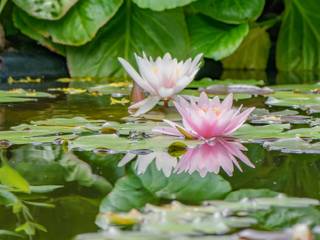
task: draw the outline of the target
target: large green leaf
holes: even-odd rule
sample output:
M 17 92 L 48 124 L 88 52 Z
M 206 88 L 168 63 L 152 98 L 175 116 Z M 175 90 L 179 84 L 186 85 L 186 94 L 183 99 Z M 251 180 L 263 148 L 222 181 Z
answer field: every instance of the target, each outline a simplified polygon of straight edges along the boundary
M 113 18 L 111 22 L 102 29 L 94 40 L 85 46 L 78 48 L 67 48 L 67 54 L 68 66 L 72 76 L 94 76 L 99 77 L 119 74 L 120 66 L 117 57 L 121 56 L 130 60 L 133 64 L 133 52 L 140 53 L 143 51 L 148 55 L 158 56 L 168 52 L 172 53 L 175 57 L 185 57 L 188 53 L 188 35 L 183 13 L 182 9 L 177 9 L 160 12 L 156 12 L 149 10 L 144 10 L 132 4 L 128 1 L 126 5 L 118 11 L 118 14 Z
M 100 1 L 88 0 L 82 0 L 76 5 L 61 19 L 56 21 L 40 20 L 30 16 L 21 9 L 15 8 L 13 14 L 14 18 L 19 18 L 37 34 L 40 34 L 44 37 L 49 38 L 55 43 L 76 46 L 82 45 L 91 40 L 96 34 L 100 27 L 106 24 L 114 15 L 122 4 L 122 0 L 104 0 Z M 16 24 L 16 26 L 23 32 L 25 26 Z M 33 37 L 30 33 L 28 37 Z
M 160 0 L 162 1 L 156 0 L 133 0 L 133 2 L 137 4 L 140 8 L 147 8 L 151 9 L 155 11 L 162 11 L 166 9 L 170 9 L 174 8 L 179 7 L 190 4 L 191 2 L 198 1 L 196 0 Z
M 201 12 L 201 13 L 220 21 L 228 23 L 243 23 L 249 21 L 253 21 L 259 17 L 262 12 L 265 2 L 265 0 L 253 0 L 249 1 L 245 0 L 203 0 L 195 2 L 191 6 L 196 10 Z
M 35 40 L 40 44 L 44 46 L 52 51 L 62 55 L 65 55 L 65 46 L 58 44 L 54 43 L 49 39 L 42 35 L 34 29 L 36 27 L 28 22 L 30 21 L 25 21 L 24 22 L 25 18 L 21 17 L 21 14 L 13 14 L 12 16 L 14 24 L 17 28 L 19 28 L 22 33 L 31 38 Z
M 248 24 L 233 25 L 229 24 L 222 23 L 199 15 L 195 15 L 188 18 L 188 24 L 189 30 L 191 37 L 192 50 L 194 54 L 201 52 L 205 57 L 212 58 L 216 60 L 219 60 L 228 56 L 234 52 L 238 48 L 245 37 L 249 31 Z
M 294 70 L 320 70 L 320 17 L 318 10 L 319 2 L 316 0 L 286 0 L 285 3 L 286 9 L 283 18 L 283 20 L 277 43 L 276 62 L 278 69 L 287 71 Z
M 251 29 L 248 35 L 244 40 L 240 46 L 232 55 L 227 58 L 223 60 L 223 65 L 224 69 L 259 69 L 263 70 L 266 68 L 268 60 L 270 47 L 271 47 L 271 42 L 268 34 L 264 28 L 257 27 L 252 29 Z
M 59 19 L 64 16 L 67 12 L 78 0 L 48 0 L 44 1 L 34 0 L 13 0 L 14 3 L 25 11 L 30 15 L 37 18 L 43 19 L 54 20 Z

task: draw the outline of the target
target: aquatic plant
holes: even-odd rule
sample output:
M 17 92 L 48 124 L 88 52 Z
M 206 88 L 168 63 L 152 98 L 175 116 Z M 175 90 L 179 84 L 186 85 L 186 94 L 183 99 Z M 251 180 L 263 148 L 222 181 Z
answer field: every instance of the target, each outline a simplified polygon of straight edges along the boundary
M 140 87 L 150 94 L 147 98 L 132 105 L 129 109 L 138 109 L 134 115 L 140 115 L 151 110 L 162 98 L 166 102 L 182 90 L 192 81 L 199 69 L 199 63 L 203 54 L 198 54 L 193 60 L 190 58 L 185 61 L 179 61 L 175 58 L 172 58 L 170 54 L 166 53 L 163 58 L 157 57 L 154 61 L 151 56 L 148 58 L 144 53 L 142 58 L 135 54 L 136 61 L 138 65 L 140 76 L 136 71 L 125 59 L 119 57 L 119 61 L 127 72 Z
M 167 120 L 163 120 L 171 126 L 169 127 L 157 127 L 152 131 L 174 136 L 181 136 L 186 138 L 195 139 L 211 140 L 220 136 L 229 136 L 242 126 L 254 108 L 249 108 L 241 112 L 241 107 L 236 110 L 232 108 L 233 102 L 233 95 L 229 94 L 221 103 L 217 96 L 210 100 L 204 91 L 196 101 L 191 97 L 189 103 L 184 97 L 177 97 L 177 99 L 174 103 L 176 108 L 182 117 L 182 127 L 174 122 Z

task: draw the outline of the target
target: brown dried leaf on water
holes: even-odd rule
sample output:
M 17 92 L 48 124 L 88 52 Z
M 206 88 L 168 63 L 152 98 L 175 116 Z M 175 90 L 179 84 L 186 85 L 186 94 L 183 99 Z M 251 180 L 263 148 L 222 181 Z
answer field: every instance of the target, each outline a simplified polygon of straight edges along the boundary
M 199 89 L 206 92 L 209 94 L 219 94 L 238 93 L 245 93 L 255 95 L 264 95 L 271 94 L 274 92 L 271 88 L 267 87 L 260 87 L 251 85 L 239 84 L 238 85 L 234 84 L 235 85 L 214 85 Z

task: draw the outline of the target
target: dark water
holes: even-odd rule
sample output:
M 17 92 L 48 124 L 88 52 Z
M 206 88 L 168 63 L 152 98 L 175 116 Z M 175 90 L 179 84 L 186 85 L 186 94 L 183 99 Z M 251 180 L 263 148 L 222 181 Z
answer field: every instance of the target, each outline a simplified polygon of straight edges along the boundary
M 62 146 L 46 144 L 38 146 L 27 145 L 23 146 L 11 146 L 6 153 L 10 165 L 16 169 L 32 185 L 64 185 L 64 187 L 49 194 L 41 194 L 34 198 L 40 198 L 45 197 L 47 202 L 55 204 L 55 208 L 47 208 L 31 207 L 31 212 L 36 222 L 40 223 L 48 229 L 47 233 L 39 231 L 32 239 L 45 240 L 65 240 L 70 239 L 79 233 L 94 232 L 99 229 L 94 223 L 99 207 L 100 201 L 107 194 L 100 183 L 88 183 L 82 180 L 70 182 L 66 181 L 66 169 L 59 163 L 64 155 Z M 292 196 L 320 199 L 320 159 L 319 155 L 293 154 L 286 154 L 275 151 L 269 152 L 258 144 L 244 144 L 248 150 L 246 154 L 255 166 L 255 169 L 242 164 L 243 173 L 235 169 L 233 176 L 222 173 L 223 177 L 231 183 L 232 189 L 263 188 L 285 193 Z M 93 119 L 101 119 L 115 121 L 127 116 L 127 105 L 110 105 L 110 96 L 102 96 L 96 97 L 85 95 L 60 95 L 57 99 L 41 100 L 34 102 L 14 104 L 4 104 L 0 106 L 0 126 L 2 130 L 6 130 L 14 126 L 34 120 L 41 120 L 49 118 L 62 117 L 67 118 L 77 116 Z M 113 184 L 128 171 L 128 167 L 117 167 L 117 163 L 123 155 L 114 156 L 106 153 L 81 152 L 73 152 L 82 162 L 87 163 L 93 174 L 101 176 Z M 14 229 L 19 221 L 11 211 L 2 207 L 0 211 L 0 229 Z M 249 106 L 265 107 L 262 97 L 241 101 Z

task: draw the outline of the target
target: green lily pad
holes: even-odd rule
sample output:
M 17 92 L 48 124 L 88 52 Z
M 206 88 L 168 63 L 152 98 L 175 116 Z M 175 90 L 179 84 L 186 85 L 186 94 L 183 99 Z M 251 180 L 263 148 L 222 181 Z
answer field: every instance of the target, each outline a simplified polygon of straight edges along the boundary
M 311 118 L 308 116 L 301 115 L 296 111 L 287 109 L 282 111 L 273 112 L 269 112 L 269 110 L 265 109 L 255 109 L 250 116 L 249 119 L 250 122 L 256 124 L 279 124 L 283 123 L 300 124 L 306 124 L 311 122 Z
M 99 135 L 94 135 L 82 136 L 78 138 L 71 142 L 69 146 L 71 149 L 78 148 L 84 150 L 106 149 L 116 151 L 145 150 L 143 149 L 154 150 L 163 150 L 168 148 L 172 143 L 179 142 L 187 146 L 194 146 L 200 143 L 200 141 L 194 140 L 188 140 L 167 136 L 158 136 L 149 138 L 135 139 L 130 139 L 118 136 L 114 134 L 101 134 Z
M 267 105 L 276 106 L 289 107 L 294 108 L 298 108 L 304 110 L 308 110 L 313 112 L 317 112 L 320 111 L 318 107 L 320 104 L 320 95 L 318 94 L 299 93 L 291 92 L 279 91 L 281 92 L 276 92 L 271 96 L 267 99 L 266 103 Z
M 245 80 L 239 79 L 232 79 L 218 80 L 214 80 L 210 78 L 204 78 L 202 79 L 197 81 L 197 80 L 191 82 L 188 86 L 188 88 L 192 88 L 207 87 L 213 85 L 224 85 L 239 84 L 243 85 L 243 84 L 247 85 L 260 86 L 264 85 L 264 81 L 262 80 L 251 79 Z
M 0 90 L 0 103 L 7 103 L 14 102 L 12 103 L 19 102 L 36 101 L 38 97 L 39 98 L 54 98 L 55 96 L 51 94 L 43 92 L 29 91 L 28 91 L 21 89 L 14 89 L 16 90 L 3 91 L 5 90 Z
M 280 151 L 286 153 L 296 153 L 300 154 L 304 153 L 311 154 L 320 154 L 320 144 L 319 142 L 315 143 L 311 143 L 302 139 L 298 138 L 293 138 L 291 139 L 281 139 L 274 142 L 266 142 L 262 145 L 265 147 L 269 150 L 273 150 Z
M 240 140 L 251 141 L 255 141 L 265 139 L 270 139 L 276 138 L 286 129 L 290 128 L 290 124 L 276 124 L 260 126 L 255 126 L 247 124 L 244 124 L 240 129 L 235 132 L 233 136 L 242 139 Z

